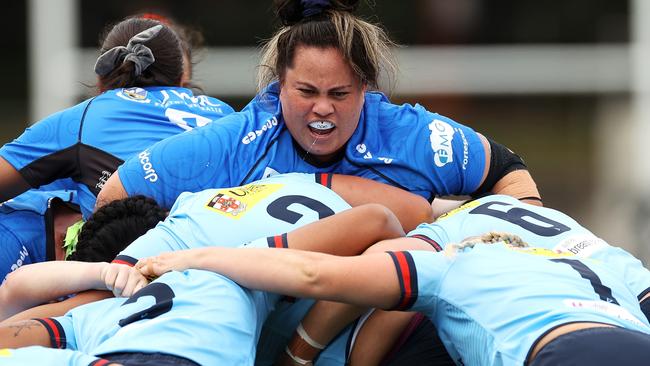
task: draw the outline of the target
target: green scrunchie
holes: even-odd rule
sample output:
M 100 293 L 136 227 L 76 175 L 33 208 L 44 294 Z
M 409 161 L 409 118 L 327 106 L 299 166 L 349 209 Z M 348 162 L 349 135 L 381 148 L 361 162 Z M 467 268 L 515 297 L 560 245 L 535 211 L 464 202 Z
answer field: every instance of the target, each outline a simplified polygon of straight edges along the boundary
M 68 259 L 69 256 L 75 252 L 78 242 L 78 237 L 81 230 L 84 224 L 84 220 L 80 220 L 67 228 L 66 235 L 64 239 L 63 249 L 65 249 L 65 259 Z

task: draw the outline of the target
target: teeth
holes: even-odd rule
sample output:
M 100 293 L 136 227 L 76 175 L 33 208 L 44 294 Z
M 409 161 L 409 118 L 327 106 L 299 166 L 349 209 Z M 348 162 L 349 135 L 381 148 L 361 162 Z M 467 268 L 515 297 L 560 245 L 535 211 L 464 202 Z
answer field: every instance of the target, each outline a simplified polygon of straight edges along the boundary
M 328 130 L 334 128 L 335 126 L 332 122 L 326 121 L 316 121 L 309 123 L 309 127 L 310 127 L 317 130 Z

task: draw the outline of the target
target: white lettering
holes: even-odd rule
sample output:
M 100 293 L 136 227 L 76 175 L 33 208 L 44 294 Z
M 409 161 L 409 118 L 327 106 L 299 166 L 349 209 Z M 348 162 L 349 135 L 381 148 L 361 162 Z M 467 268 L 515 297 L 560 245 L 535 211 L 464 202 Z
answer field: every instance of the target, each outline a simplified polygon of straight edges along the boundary
M 452 144 L 454 133 L 454 129 L 448 123 L 438 120 L 433 120 L 428 126 L 431 132 L 429 137 L 431 146 L 434 153 L 434 162 L 436 166 L 441 167 L 453 161 L 453 153 Z
M 272 118 L 266 121 L 259 130 L 251 131 L 247 133 L 245 137 L 242 138 L 241 142 L 244 144 L 249 144 L 256 139 L 256 137 L 261 135 L 265 132 L 269 130 L 274 126 L 278 126 L 278 122 L 277 117 L 272 117 Z
M 141 164 L 146 175 L 145 175 L 144 179 L 149 181 L 153 183 L 157 181 L 158 177 L 154 168 L 149 158 L 149 152 L 146 150 L 137 155 Z

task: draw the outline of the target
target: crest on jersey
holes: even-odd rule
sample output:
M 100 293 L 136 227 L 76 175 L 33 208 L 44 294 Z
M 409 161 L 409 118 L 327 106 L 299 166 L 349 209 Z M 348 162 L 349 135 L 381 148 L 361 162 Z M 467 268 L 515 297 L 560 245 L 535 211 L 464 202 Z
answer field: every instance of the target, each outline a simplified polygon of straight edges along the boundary
M 246 210 L 247 205 L 238 200 L 223 193 L 219 193 L 211 199 L 207 206 L 219 211 L 235 216 L 242 212 Z
M 206 203 L 206 208 L 233 219 L 239 219 L 261 202 L 265 198 L 277 191 L 285 185 L 282 184 L 250 184 L 243 186 L 216 190 L 216 194 Z
M 138 87 L 132 87 L 130 88 L 124 88 L 116 94 L 118 96 L 124 99 L 141 103 L 147 103 L 151 100 L 147 99 L 148 93 L 145 89 Z

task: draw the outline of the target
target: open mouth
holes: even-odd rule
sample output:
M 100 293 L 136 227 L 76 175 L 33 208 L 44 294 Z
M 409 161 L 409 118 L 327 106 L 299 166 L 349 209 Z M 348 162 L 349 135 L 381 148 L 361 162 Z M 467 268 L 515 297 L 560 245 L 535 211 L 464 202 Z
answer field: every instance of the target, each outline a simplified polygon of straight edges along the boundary
M 312 133 L 319 135 L 326 135 L 331 133 L 336 127 L 332 122 L 328 121 L 316 121 L 309 123 L 308 127 Z

